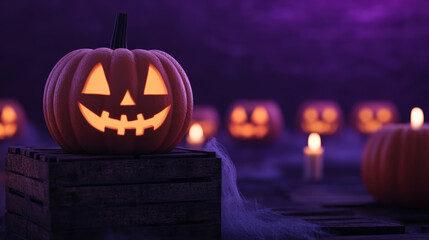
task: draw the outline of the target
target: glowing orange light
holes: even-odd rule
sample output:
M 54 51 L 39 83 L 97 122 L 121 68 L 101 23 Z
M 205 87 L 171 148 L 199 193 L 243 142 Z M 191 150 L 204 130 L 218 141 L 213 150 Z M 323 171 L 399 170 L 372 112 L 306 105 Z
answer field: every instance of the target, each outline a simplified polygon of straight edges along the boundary
M 311 133 L 308 138 L 308 148 L 312 151 L 319 151 L 321 148 L 321 139 L 319 134 L 315 133 Z
M 318 118 L 318 114 L 317 109 L 309 107 L 311 108 L 307 108 L 304 112 L 303 114 L 304 120 L 305 118 L 308 122 L 312 122 L 317 120 Z
M 204 142 L 205 141 L 203 129 L 201 125 L 197 123 L 195 123 L 190 127 L 189 132 L 187 139 L 188 143 L 195 144 L 200 144 Z
M 4 105 L 1 115 L 1 119 L 3 123 L 11 123 L 16 121 L 17 117 L 17 115 L 15 111 L 12 106 L 7 105 L 5 107 Z
M 105 74 L 104 70 L 101 63 L 96 64 L 88 76 L 85 84 L 82 91 L 83 94 L 91 94 L 106 95 L 110 95 L 110 91 L 108 83 Z
M 152 64 L 149 66 L 148 73 L 146 83 L 144 91 L 144 95 L 166 95 L 168 94 L 167 89 L 160 73 Z
M 418 107 L 414 107 L 411 112 L 411 119 L 410 121 L 412 129 L 416 130 L 422 127 L 424 120 L 424 115 L 423 111 L 419 108 Z
M 3 138 L 7 137 L 4 132 L 5 132 L 4 128 L 2 124 L 0 124 L 0 139 L 5 139 Z
M 268 121 L 269 116 L 267 112 L 267 111 L 264 106 L 257 106 L 254 110 L 251 117 L 252 122 L 256 123 L 257 124 L 266 124 Z
M 335 121 L 336 120 L 337 120 L 338 115 L 335 109 L 330 107 L 329 107 L 323 111 L 322 114 L 322 118 L 327 122 L 331 123 Z
M 392 113 L 388 110 L 389 109 L 384 108 L 380 109 L 377 113 L 376 116 L 378 120 L 384 123 L 390 122 L 391 121 L 393 116 L 392 117 Z
M 239 107 L 234 108 L 233 112 L 231 114 L 231 118 L 232 122 L 237 123 L 242 123 L 246 121 L 247 121 L 247 114 L 244 108 L 239 106 Z
M 372 120 L 373 118 L 373 113 L 371 109 L 367 108 L 362 108 L 364 109 L 360 110 L 358 115 L 359 119 L 363 122 L 368 122 Z
M 130 94 L 129 90 L 127 90 L 126 94 L 125 94 L 123 99 L 120 104 L 122 106 L 132 106 L 136 105 Z
M 342 121 L 342 113 L 341 111 L 335 102 L 323 101 L 314 101 L 303 104 L 298 112 L 299 116 L 299 124 L 302 131 L 308 134 L 313 133 L 318 133 L 324 135 L 331 135 L 337 132 L 341 125 Z
M 121 115 L 120 120 L 114 119 L 109 117 L 110 113 L 106 111 L 102 112 L 101 116 L 99 116 L 80 103 L 78 103 L 80 111 L 90 125 L 101 132 L 105 132 L 105 128 L 108 128 L 116 130 L 118 135 L 125 135 L 125 129 L 135 129 L 136 136 L 140 136 L 144 134 L 144 129 L 152 127 L 155 131 L 160 127 L 165 120 L 172 105 L 170 105 L 164 109 L 160 112 L 156 114 L 151 118 L 145 120 L 142 113 L 137 114 L 137 120 L 128 121 L 126 115 Z
M 8 125 L 4 125 L 4 134 L 6 137 L 10 137 L 14 136 L 17 131 L 17 125 L 15 124 L 6 124 Z

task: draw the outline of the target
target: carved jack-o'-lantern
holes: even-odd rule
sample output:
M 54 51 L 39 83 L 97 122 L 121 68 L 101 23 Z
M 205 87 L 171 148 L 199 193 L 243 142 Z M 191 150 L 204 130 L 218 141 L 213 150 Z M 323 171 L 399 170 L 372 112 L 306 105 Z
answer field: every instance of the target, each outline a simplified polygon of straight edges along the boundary
M 0 100 L 0 140 L 11 138 L 18 136 L 22 132 L 26 122 L 25 114 L 21 105 L 17 102 L 13 100 Z
M 227 115 L 227 124 L 229 133 L 234 139 L 248 141 L 256 141 L 267 142 L 275 140 L 279 137 L 282 132 L 283 126 L 283 118 L 282 113 L 277 103 L 270 100 L 241 100 L 232 104 Z
M 303 132 L 308 134 L 313 133 L 317 133 L 321 135 L 330 135 L 335 134 L 342 125 L 343 121 L 343 113 L 340 107 L 337 103 L 333 101 L 321 100 L 305 101 L 299 108 L 298 113 L 298 122 L 299 126 Z
M 190 130 L 196 127 L 200 126 L 201 130 L 201 135 L 194 134 L 194 136 L 189 135 L 187 139 L 194 142 L 198 141 L 201 143 L 208 139 L 212 138 L 217 134 L 219 126 L 219 116 L 218 111 L 214 107 L 206 105 L 201 105 L 197 106 L 194 106 L 191 123 L 190 124 Z M 189 139 L 193 137 L 195 139 Z
M 395 123 L 399 121 L 399 112 L 396 106 L 392 102 L 386 101 L 363 101 L 355 104 L 351 112 L 351 120 L 353 124 L 361 133 L 366 134 L 370 134 L 376 131 L 384 125 L 391 123 Z
M 127 50 L 125 42 L 126 15 L 119 14 L 111 49 L 106 48 L 90 49 L 79 49 L 68 54 L 59 61 L 51 72 L 45 87 L 44 102 L 44 114 L 49 131 L 58 144 L 68 151 L 73 152 L 104 153 L 141 153 L 170 151 L 178 144 L 186 133 L 190 120 L 193 105 L 191 88 L 187 76 L 177 61 L 164 52 L 157 50 Z

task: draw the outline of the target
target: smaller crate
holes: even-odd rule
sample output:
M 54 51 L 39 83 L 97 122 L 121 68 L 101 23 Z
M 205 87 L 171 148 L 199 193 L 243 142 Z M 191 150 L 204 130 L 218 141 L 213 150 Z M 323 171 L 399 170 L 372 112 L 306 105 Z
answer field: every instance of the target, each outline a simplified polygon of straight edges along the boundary
M 8 231 L 29 240 L 82 239 L 104 239 L 112 234 L 134 239 L 148 236 L 179 239 L 220 239 L 221 191 L 221 160 L 212 152 L 177 149 L 170 153 L 163 154 L 131 155 L 79 155 L 69 154 L 59 148 L 40 148 L 18 147 L 9 149 L 6 159 L 6 202 Z

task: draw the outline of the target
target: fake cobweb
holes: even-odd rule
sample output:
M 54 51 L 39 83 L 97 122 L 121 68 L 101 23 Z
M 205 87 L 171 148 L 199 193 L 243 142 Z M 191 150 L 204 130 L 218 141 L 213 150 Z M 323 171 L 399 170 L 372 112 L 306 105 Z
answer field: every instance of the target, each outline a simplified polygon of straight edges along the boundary
M 234 240 L 238 239 L 255 240 L 264 239 L 276 240 L 293 239 L 291 240 L 306 239 L 315 239 L 322 234 L 321 230 L 316 226 L 296 218 L 283 216 L 269 209 L 258 206 L 257 203 L 246 200 L 240 193 L 236 183 L 237 179 L 237 173 L 234 165 L 223 146 L 216 141 L 216 139 L 212 139 L 206 145 L 204 150 L 216 152 L 217 156 L 222 159 L 222 223 L 222 240 Z

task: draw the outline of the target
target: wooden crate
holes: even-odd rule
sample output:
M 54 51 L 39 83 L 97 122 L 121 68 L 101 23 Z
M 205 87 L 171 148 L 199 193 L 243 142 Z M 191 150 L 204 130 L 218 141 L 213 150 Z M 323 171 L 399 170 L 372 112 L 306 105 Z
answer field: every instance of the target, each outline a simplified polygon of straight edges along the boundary
M 180 239 L 220 239 L 221 196 L 221 159 L 217 158 L 215 153 L 182 149 L 177 149 L 170 153 L 162 154 L 104 156 L 94 155 L 79 155 L 69 154 L 59 148 L 39 148 L 18 147 L 10 148 L 6 158 L 6 202 L 8 231 L 30 240 L 79 239 L 103 239 L 111 235 L 129 236 L 129 239 L 146 236 Z

